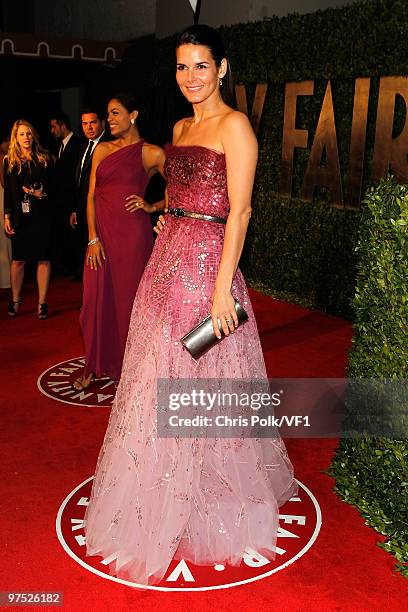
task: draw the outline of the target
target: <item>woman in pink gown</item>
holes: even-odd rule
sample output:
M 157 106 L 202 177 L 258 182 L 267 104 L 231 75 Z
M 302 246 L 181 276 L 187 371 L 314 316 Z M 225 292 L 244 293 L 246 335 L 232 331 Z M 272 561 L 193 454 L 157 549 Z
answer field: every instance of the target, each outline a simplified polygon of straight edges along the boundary
M 183 559 L 198 565 L 239 564 L 247 546 L 273 559 L 278 523 L 278 507 L 293 495 L 296 490 L 292 467 L 281 439 L 162 438 L 157 436 L 156 379 L 266 379 L 267 375 L 254 316 L 243 277 L 237 266 L 249 218 L 251 193 L 257 158 L 256 140 L 246 117 L 227 106 L 221 98 L 219 81 L 226 78 L 227 62 L 219 34 L 206 26 L 193 26 L 182 35 L 177 50 L 177 80 L 184 95 L 193 103 L 194 117 L 180 121 L 174 128 L 174 145 L 167 146 L 165 170 L 170 210 L 181 207 L 186 211 L 229 219 L 226 225 L 212 221 L 167 215 L 138 289 L 132 313 L 122 373 L 105 439 L 99 458 L 85 526 L 87 553 L 107 558 L 113 574 L 141 585 L 156 583 L 165 575 L 172 558 Z M 211 311 L 214 327 L 220 318 L 226 338 L 196 362 L 182 346 L 180 338 Z M 249 321 L 235 329 L 236 317 L 232 295 L 243 305 L 249 316 Z
M 93 155 L 88 202 L 89 245 L 84 272 L 84 286 L 83 303 L 80 321 L 85 350 L 85 369 L 83 375 L 75 381 L 74 386 L 78 391 L 87 388 L 95 376 L 109 376 L 114 382 L 119 380 L 133 302 L 139 283 L 153 246 L 152 231 L 149 213 L 159 209 L 159 203 L 150 205 L 143 201 L 144 192 L 151 176 L 158 171 L 163 173 L 164 153 L 161 149 L 142 140 L 138 132 L 136 122 L 137 113 L 135 100 L 125 94 L 120 94 L 108 103 L 108 120 L 112 134 L 117 140 L 98 144 Z

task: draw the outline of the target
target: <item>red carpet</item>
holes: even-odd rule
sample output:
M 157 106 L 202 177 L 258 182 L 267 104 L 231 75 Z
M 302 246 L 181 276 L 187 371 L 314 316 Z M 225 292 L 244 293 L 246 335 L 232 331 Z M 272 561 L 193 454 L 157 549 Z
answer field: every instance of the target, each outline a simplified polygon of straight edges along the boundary
M 329 465 L 335 443 L 331 440 L 288 440 L 287 445 L 298 479 L 310 489 L 319 502 L 322 513 L 322 527 L 317 539 L 306 553 L 289 566 L 263 579 L 240 586 L 199 592 L 164 592 L 136 590 L 95 575 L 77 563 L 63 549 L 55 532 L 55 519 L 61 503 L 74 488 L 92 475 L 109 414 L 108 407 L 87 407 L 62 403 L 41 394 L 36 384 L 40 374 L 54 364 L 83 355 L 78 326 L 79 286 L 67 280 L 53 281 L 49 299 L 52 317 L 45 321 L 38 321 L 34 312 L 36 298 L 33 286 L 27 286 L 21 316 L 12 321 L 4 314 L 8 297 L 3 289 L 0 294 L 1 395 L 3 442 L 1 449 L 1 464 L 3 468 L 1 590 L 63 591 L 65 610 L 169 610 L 188 609 L 196 611 L 274 609 L 297 611 L 308 609 L 328 611 L 365 611 L 406 610 L 408 605 L 407 581 L 393 572 L 393 559 L 377 546 L 378 534 L 366 526 L 356 510 L 339 500 L 332 492 L 333 481 L 322 473 Z M 351 334 L 350 325 L 342 320 L 251 293 L 270 375 L 278 377 L 339 377 L 344 375 Z M 284 528 L 295 533 L 296 526 L 288 524 Z M 278 539 L 279 546 L 287 545 L 290 540 Z

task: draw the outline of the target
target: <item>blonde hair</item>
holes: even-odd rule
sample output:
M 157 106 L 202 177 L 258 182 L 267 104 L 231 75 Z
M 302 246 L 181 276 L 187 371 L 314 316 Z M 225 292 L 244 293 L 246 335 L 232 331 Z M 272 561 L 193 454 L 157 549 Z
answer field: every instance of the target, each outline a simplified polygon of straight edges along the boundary
M 18 167 L 18 173 L 21 173 L 22 164 L 25 159 L 22 154 L 21 148 L 17 141 L 17 133 L 20 126 L 23 125 L 30 129 L 33 137 L 32 150 L 33 158 L 37 160 L 42 165 L 45 167 L 49 164 L 49 155 L 47 151 L 40 146 L 38 133 L 29 122 L 24 119 L 18 119 L 13 125 L 10 137 L 10 142 L 7 155 L 8 171 L 10 174 L 14 167 Z

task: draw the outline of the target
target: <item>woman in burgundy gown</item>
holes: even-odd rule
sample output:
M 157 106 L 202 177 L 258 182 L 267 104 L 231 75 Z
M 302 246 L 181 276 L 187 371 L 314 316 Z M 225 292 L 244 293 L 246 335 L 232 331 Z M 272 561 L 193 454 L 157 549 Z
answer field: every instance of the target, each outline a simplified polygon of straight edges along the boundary
M 194 26 L 182 34 L 177 50 L 177 80 L 182 92 L 193 105 L 194 117 L 180 121 L 174 128 L 173 145 L 168 145 L 165 169 L 170 214 L 178 207 L 195 214 L 196 218 L 168 214 L 142 278 L 134 303 L 122 372 L 107 431 L 98 461 L 94 484 L 85 522 L 87 554 L 102 556 L 113 574 L 141 585 L 149 585 L 163 578 L 172 560 L 181 558 L 198 565 L 239 564 L 248 547 L 273 559 L 278 525 L 279 507 L 297 491 L 292 467 L 282 441 L 276 433 L 270 438 L 250 438 L 162 437 L 158 436 L 157 379 L 216 379 L 217 384 L 237 379 L 265 381 L 267 376 L 255 320 L 243 277 L 237 266 L 249 220 L 251 196 L 257 158 L 256 140 L 247 118 L 223 103 L 220 91 L 220 78 L 225 82 L 228 65 L 220 36 L 208 26 Z M 218 318 L 226 337 L 196 362 L 184 348 L 179 339 L 210 312 L 212 316 L 215 333 L 219 335 Z M 250 318 L 238 329 L 233 296 L 244 306 Z M 229 216 L 226 225 L 214 220 Z
M 115 381 L 119 380 L 133 302 L 139 282 L 152 250 L 152 229 L 149 213 L 161 208 L 161 203 L 150 205 L 143 201 L 145 189 L 150 178 L 156 171 L 163 172 L 164 154 L 161 148 L 144 142 L 140 137 L 136 124 L 137 113 L 135 100 L 121 93 L 110 101 L 108 107 L 108 120 L 112 134 L 117 140 L 98 144 L 93 155 L 87 211 L 89 234 L 89 244 L 85 263 L 83 304 L 80 320 L 85 349 L 85 367 L 83 375 L 75 381 L 74 387 L 79 390 L 87 388 L 94 378 L 105 375 Z

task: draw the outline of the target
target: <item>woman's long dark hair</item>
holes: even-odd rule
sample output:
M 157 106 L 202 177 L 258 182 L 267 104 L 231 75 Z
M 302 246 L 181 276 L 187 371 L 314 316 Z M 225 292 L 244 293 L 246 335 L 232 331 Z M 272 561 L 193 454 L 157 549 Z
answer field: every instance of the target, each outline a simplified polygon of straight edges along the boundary
M 136 123 L 140 135 L 144 134 L 147 125 L 147 120 L 146 116 L 147 114 L 146 103 L 138 93 L 127 91 L 123 91 L 117 92 L 114 95 L 110 96 L 109 101 L 118 100 L 125 109 L 130 113 L 134 111 L 138 112 Z
M 133 92 L 117 92 L 115 95 L 111 96 L 110 101 L 114 99 L 119 101 L 124 108 L 130 113 L 134 111 L 140 112 L 140 105 L 141 107 L 140 101 L 137 97 Z
M 184 30 L 179 36 L 176 43 L 176 49 L 184 44 L 203 45 L 209 49 L 212 57 L 218 69 L 223 58 L 227 59 L 227 71 L 224 77 L 222 78 L 221 93 L 223 99 L 227 104 L 231 104 L 233 97 L 233 80 L 229 62 L 226 54 L 224 45 L 221 37 L 216 30 L 209 26 L 203 24 L 191 26 Z

